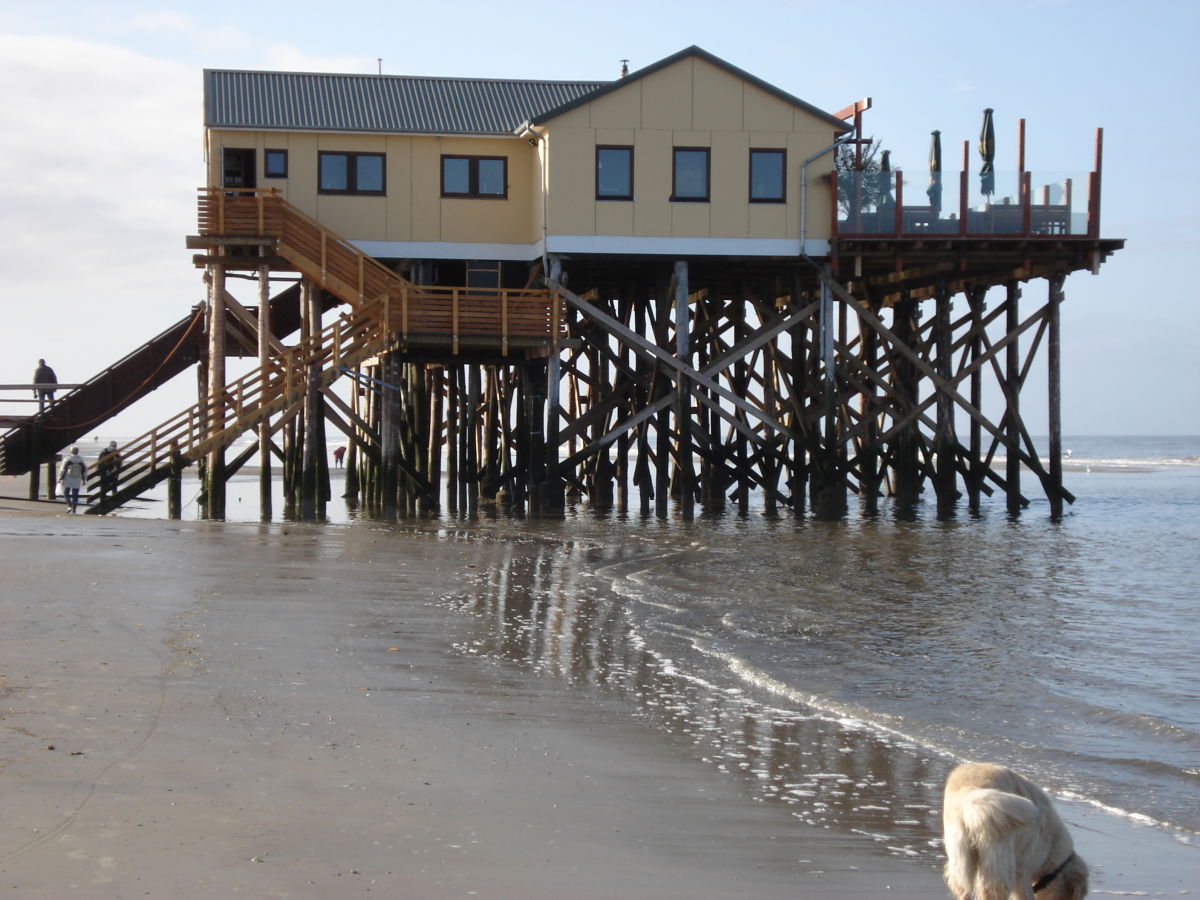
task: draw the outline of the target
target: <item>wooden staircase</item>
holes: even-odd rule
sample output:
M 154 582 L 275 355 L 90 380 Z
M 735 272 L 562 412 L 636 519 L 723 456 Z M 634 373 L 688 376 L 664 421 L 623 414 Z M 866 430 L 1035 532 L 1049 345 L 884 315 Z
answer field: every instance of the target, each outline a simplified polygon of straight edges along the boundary
M 87 510 L 95 515 L 112 510 L 212 451 L 223 448 L 270 416 L 286 421 L 301 410 L 308 373 L 315 371 L 320 388 L 328 387 L 347 370 L 386 350 L 416 343 L 439 348 L 451 357 L 467 346 L 542 354 L 555 351 L 565 332 L 562 295 L 557 291 L 415 285 L 285 202 L 276 191 L 212 189 L 202 189 L 199 206 L 199 235 L 187 239 L 189 246 L 210 251 L 205 261 L 244 269 L 262 265 L 299 272 L 349 307 L 332 323 L 282 353 L 276 352 L 266 365 L 229 384 L 220 396 L 209 396 L 118 449 L 123 461 L 116 493 L 97 502 Z

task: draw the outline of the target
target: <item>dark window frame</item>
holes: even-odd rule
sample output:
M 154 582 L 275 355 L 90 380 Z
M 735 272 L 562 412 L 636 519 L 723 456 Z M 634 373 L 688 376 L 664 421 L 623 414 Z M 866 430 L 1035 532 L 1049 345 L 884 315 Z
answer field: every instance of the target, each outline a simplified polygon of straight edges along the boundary
M 263 174 L 264 178 L 288 178 L 288 152 L 286 149 L 274 148 L 264 148 L 263 165 Z M 273 172 L 269 164 L 272 154 L 278 154 L 282 161 L 282 172 Z
M 441 197 L 445 199 L 479 199 L 502 200 L 508 199 L 508 156 L 501 156 L 458 154 L 442 154 L 440 165 L 440 183 Z M 479 193 L 479 165 L 480 161 L 500 161 L 503 166 L 503 193 Z M 445 162 L 452 159 L 468 161 L 468 190 L 464 192 L 447 192 Z
M 325 195 L 386 196 L 386 154 L 374 152 L 338 151 L 318 151 L 318 193 Z M 345 157 L 347 161 L 347 188 L 343 189 L 325 188 L 321 186 L 322 163 L 324 159 L 337 156 Z M 358 160 L 362 158 L 378 158 L 380 162 L 381 190 L 363 189 L 354 186 L 358 183 L 357 172 Z
M 783 148 L 762 147 L 758 148 L 752 147 L 749 151 L 748 192 L 748 200 L 752 203 L 787 203 L 787 151 Z M 776 197 L 755 197 L 753 192 L 754 158 L 756 154 L 769 154 L 780 158 L 780 195 Z
M 711 201 L 711 179 L 712 175 L 711 154 L 711 147 L 677 146 L 673 148 L 672 161 L 672 192 L 670 198 L 670 202 L 702 202 L 706 203 Z M 677 194 L 679 154 L 681 152 L 696 152 L 703 153 L 705 158 L 705 190 L 703 196 L 681 196 Z
M 606 145 L 596 145 L 595 168 L 595 200 L 600 201 L 632 201 L 634 197 L 634 168 L 635 162 L 633 145 Z M 624 195 L 610 194 L 602 194 L 600 183 L 600 161 L 601 151 L 614 150 L 627 151 L 629 160 L 628 173 L 628 190 Z

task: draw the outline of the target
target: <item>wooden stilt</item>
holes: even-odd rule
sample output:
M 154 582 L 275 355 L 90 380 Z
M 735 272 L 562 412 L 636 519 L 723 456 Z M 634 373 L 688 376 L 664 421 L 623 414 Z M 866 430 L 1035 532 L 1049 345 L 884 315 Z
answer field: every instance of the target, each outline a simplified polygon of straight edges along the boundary
M 970 511 L 978 515 L 984 478 L 982 454 L 982 424 L 973 417 L 970 422 L 969 452 L 971 472 L 968 482 L 968 503 Z M 970 333 L 970 356 L 972 364 L 977 363 L 982 355 L 982 344 L 984 325 L 984 301 L 986 289 L 974 288 L 967 293 L 971 316 Z M 982 370 L 977 366 L 970 376 L 970 402 L 977 409 L 982 408 Z
M 1049 290 L 1047 314 L 1048 327 L 1047 370 L 1048 377 L 1049 483 L 1048 489 L 1052 520 L 1057 520 L 1062 517 L 1063 509 L 1062 436 L 1061 409 L 1061 320 L 1060 307 L 1063 296 L 1064 275 L 1054 275 L 1049 280 Z
M 301 459 L 300 514 L 301 521 L 313 521 L 317 518 L 318 506 L 320 462 L 319 455 L 324 455 L 324 448 L 321 442 L 321 427 L 324 420 L 323 400 L 319 388 L 319 368 L 315 365 L 307 365 L 305 373 L 304 427 Z M 309 335 L 321 332 L 320 309 L 311 280 L 303 279 L 301 291 L 301 302 Z
M 271 352 L 270 340 L 271 334 L 269 280 L 269 267 L 265 265 L 258 270 L 257 347 L 260 376 L 264 385 L 268 382 L 271 372 Z M 266 417 L 259 423 L 258 430 L 260 505 L 260 519 L 265 522 L 271 521 L 273 497 L 272 490 L 271 433 L 270 417 Z M 267 248 L 261 248 L 260 253 L 265 255 Z
M 679 488 L 682 514 L 686 520 L 694 517 L 695 485 L 694 458 L 692 427 L 692 386 L 687 378 L 681 377 L 677 379 L 676 396 L 676 416 L 675 429 L 677 434 L 678 454 L 677 464 L 680 478 Z M 688 265 L 686 261 L 676 261 L 674 274 L 675 290 L 674 303 L 675 307 L 676 353 L 680 361 L 690 364 L 690 312 L 688 296 Z
M 208 437 L 218 435 L 224 428 L 226 411 L 225 392 L 226 324 L 225 285 L 225 270 L 221 264 L 209 265 L 208 330 L 208 380 L 207 391 Z M 205 514 L 210 519 L 223 520 L 225 516 L 225 452 L 223 446 L 217 446 L 208 452 L 204 474 Z
M 895 497 L 898 515 L 902 517 L 912 517 L 920 497 L 920 476 L 918 466 L 919 439 L 915 420 L 900 430 L 895 439 L 893 451 L 893 467 L 895 474 Z M 902 411 L 907 412 L 916 406 L 918 395 L 916 372 L 909 359 L 903 356 L 893 360 L 896 394 L 902 404 Z M 894 308 L 892 330 L 900 341 L 910 348 L 918 343 L 916 302 L 906 295 Z
M 955 435 L 952 399 L 942 390 L 938 395 L 936 406 L 937 423 L 934 443 L 936 456 L 935 489 L 937 500 L 937 515 L 939 519 L 954 518 L 958 494 L 956 484 L 956 455 L 957 441 Z M 948 382 L 952 375 L 952 362 L 951 358 L 952 332 L 950 313 L 951 300 L 949 292 L 944 284 L 939 286 L 935 300 L 936 305 L 934 330 L 937 350 L 936 368 L 939 375 Z
M 1019 398 L 1021 386 L 1019 341 L 1016 335 L 1019 322 L 1019 300 L 1021 292 L 1017 282 L 1011 280 L 1007 286 L 1006 315 L 1006 327 L 1011 340 L 1006 349 L 1006 387 L 1008 394 L 1008 402 L 1005 418 L 1005 433 L 1008 444 L 1006 458 L 1006 488 L 1007 508 L 1010 515 L 1018 515 L 1022 507 L 1021 484 L 1021 462 L 1017 449 L 1020 444 L 1020 411 Z

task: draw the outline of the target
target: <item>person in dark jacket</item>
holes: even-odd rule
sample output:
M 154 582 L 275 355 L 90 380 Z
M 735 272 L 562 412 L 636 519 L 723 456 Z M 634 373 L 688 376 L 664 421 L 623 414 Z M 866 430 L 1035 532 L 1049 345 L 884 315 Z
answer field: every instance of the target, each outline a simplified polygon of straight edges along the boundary
M 117 441 L 111 441 L 106 450 L 102 453 L 97 462 L 96 470 L 99 477 L 99 496 L 102 500 L 106 493 L 115 495 L 117 488 L 122 459 L 117 449 Z
M 39 359 L 33 377 L 33 383 L 36 385 L 33 390 L 33 396 L 39 400 L 39 413 L 44 411 L 46 405 L 53 402 L 55 395 L 55 390 L 45 386 L 57 384 L 56 374 L 52 368 L 47 365 L 44 359 Z

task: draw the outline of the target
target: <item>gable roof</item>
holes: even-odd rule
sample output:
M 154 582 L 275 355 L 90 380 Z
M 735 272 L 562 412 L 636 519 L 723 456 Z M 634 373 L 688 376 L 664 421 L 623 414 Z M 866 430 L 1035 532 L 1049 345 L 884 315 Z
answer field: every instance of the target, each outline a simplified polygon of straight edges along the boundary
M 204 110 L 206 127 L 367 132 L 508 135 L 534 116 L 595 92 L 604 82 L 562 82 L 443 78 L 403 76 L 204 70 Z
M 573 98 L 557 108 L 547 110 L 530 118 L 529 124 L 542 124 L 567 112 L 622 88 L 631 83 L 668 67 L 688 57 L 697 57 L 725 71 L 810 114 L 826 121 L 838 131 L 849 131 L 851 126 L 842 120 L 721 59 L 697 46 L 693 45 L 613 82 L 603 83 L 590 94 Z

